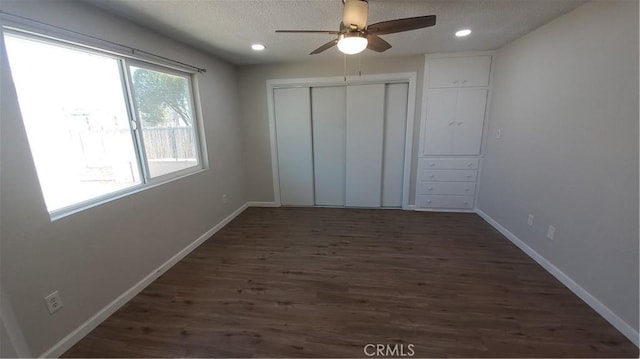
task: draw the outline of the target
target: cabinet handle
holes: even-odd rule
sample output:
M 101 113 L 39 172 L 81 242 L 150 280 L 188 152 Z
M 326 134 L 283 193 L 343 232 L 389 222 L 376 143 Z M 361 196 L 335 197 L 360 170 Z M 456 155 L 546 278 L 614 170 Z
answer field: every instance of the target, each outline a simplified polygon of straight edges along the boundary
M 431 178 L 431 179 L 435 177 L 435 175 L 430 175 L 429 178 Z
M 453 82 L 454 84 L 458 84 L 459 82 L 459 80 L 454 80 Z
M 430 167 L 434 167 L 436 164 L 435 163 L 431 163 L 430 166 Z
M 459 126 L 463 125 L 463 122 L 457 122 L 458 127 Z
M 472 178 L 472 175 L 468 175 L 465 177 L 469 178 Z
M 467 205 L 470 203 L 467 201 L 465 201 L 464 204 Z
M 432 201 L 431 200 L 427 200 L 427 203 L 432 203 Z
M 455 123 L 456 122 L 453 121 L 449 122 L 449 126 L 453 126 Z
M 473 165 L 473 163 L 468 163 L 468 167 L 472 167 Z
M 463 80 L 462 82 L 463 84 L 467 83 L 467 80 Z
M 470 188 L 466 188 L 465 191 L 468 192 L 470 191 Z
M 427 189 L 430 191 L 434 190 L 433 189 L 433 187 L 428 187 Z

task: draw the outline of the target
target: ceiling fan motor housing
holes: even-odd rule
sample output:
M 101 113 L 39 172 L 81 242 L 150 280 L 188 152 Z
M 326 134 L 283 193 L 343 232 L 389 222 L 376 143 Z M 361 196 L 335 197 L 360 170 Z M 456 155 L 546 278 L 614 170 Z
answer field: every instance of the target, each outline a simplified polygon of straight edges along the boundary
M 344 4 L 343 17 L 343 24 L 348 28 L 352 26 L 356 26 L 358 30 L 363 31 L 366 27 L 367 23 L 368 11 L 368 2 L 365 0 L 345 0 Z

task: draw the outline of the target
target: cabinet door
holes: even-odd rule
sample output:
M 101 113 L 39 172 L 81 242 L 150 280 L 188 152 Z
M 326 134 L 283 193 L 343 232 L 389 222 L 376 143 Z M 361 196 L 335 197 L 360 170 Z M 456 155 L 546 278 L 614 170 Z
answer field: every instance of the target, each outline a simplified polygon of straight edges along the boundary
M 491 56 L 485 56 L 460 57 L 444 58 L 436 58 L 430 60 L 429 71 L 429 88 L 466 87 L 481 87 L 489 85 Z
M 314 204 L 312 154 L 310 93 L 309 88 L 291 88 L 287 89 L 274 89 L 274 107 L 276 126 L 278 161 L 278 168 L 281 203 L 285 205 L 303 205 L 310 206 Z
M 456 89 L 440 89 L 438 90 L 429 90 L 427 94 L 427 110 L 425 132 L 423 138 L 423 155 L 444 155 L 451 154 L 451 144 L 455 122 L 457 91 Z
M 347 86 L 346 159 L 346 206 L 365 207 L 381 207 L 381 192 L 384 120 L 385 84 Z
M 453 126 L 453 134 L 450 145 L 450 151 L 446 154 L 455 155 L 479 155 L 480 153 L 487 96 L 487 89 L 462 89 L 458 91 L 456 106 L 456 114 L 455 123 Z
M 491 62 L 491 56 L 476 56 L 472 57 L 464 57 L 458 58 L 458 87 L 480 87 L 489 85 L 490 70 Z
M 429 88 L 435 88 L 458 87 L 458 74 L 459 62 L 458 58 L 436 58 L 430 60 L 429 67 Z
M 346 103 L 345 99 L 346 87 L 339 87 L 321 87 L 312 89 L 313 154 L 315 187 L 315 204 L 321 206 L 345 206 L 345 149 Z

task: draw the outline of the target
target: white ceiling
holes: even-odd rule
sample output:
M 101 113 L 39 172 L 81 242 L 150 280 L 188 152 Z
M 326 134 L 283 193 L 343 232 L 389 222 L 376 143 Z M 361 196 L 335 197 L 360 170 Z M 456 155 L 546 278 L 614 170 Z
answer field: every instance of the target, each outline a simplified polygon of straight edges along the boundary
M 253 64 L 315 59 L 329 59 L 340 58 L 341 54 L 334 48 L 313 56 L 307 55 L 316 48 L 332 39 L 332 35 L 314 34 L 276 34 L 275 29 L 338 30 L 342 15 L 342 1 L 335 0 L 86 0 L 91 4 L 130 19 L 167 36 L 189 44 L 236 64 Z M 434 14 L 438 17 L 436 26 L 408 32 L 381 36 L 394 47 L 383 54 L 365 50 L 364 57 L 496 49 L 586 2 L 586 0 L 369 0 L 369 24 L 392 19 Z M 474 32 L 466 38 L 455 38 L 454 32 L 462 28 L 471 28 Z M 267 50 L 258 53 L 249 49 L 252 43 L 263 43 Z

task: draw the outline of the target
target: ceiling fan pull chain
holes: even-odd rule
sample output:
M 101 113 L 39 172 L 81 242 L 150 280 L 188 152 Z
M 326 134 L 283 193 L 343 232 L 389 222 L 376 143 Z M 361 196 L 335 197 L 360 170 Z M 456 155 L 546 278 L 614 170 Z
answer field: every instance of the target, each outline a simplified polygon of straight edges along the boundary
M 362 57 L 361 52 L 358 56 L 359 61 L 358 68 L 358 72 L 360 78 L 362 75 Z
M 347 56 L 345 53 L 343 56 L 344 60 L 343 63 L 343 67 L 344 81 L 346 84 L 347 80 Z

